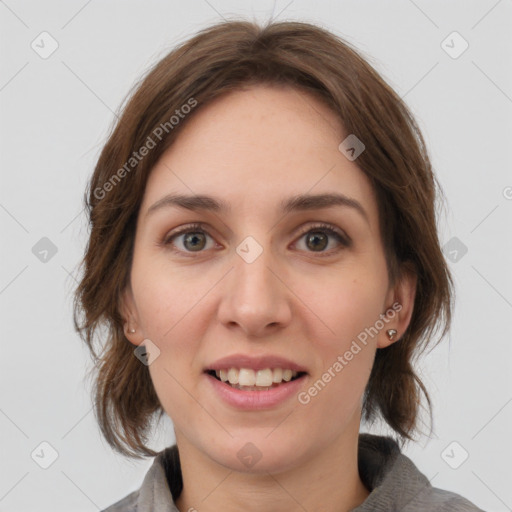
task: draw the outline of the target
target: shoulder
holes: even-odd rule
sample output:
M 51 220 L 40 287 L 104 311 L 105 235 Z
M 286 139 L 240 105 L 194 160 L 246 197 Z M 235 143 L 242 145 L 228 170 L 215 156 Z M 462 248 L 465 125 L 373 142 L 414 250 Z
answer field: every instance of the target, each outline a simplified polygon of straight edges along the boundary
M 137 490 L 127 495 L 127 496 L 100 512 L 137 512 L 137 506 L 139 491 Z
M 417 467 L 409 457 L 402 453 L 396 441 L 389 437 L 366 434 L 361 434 L 359 442 L 359 470 L 362 481 L 371 492 L 363 503 L 352 512 L 372 512 L 376 510 L 400 510 L 400 512 L 485 512 L 468 500 L 456 493 L 433 487 L 428 479 Z
M 432 486 L 426 476 L 418 470 L 417 466 L 406 456 L 401 452 L 397 457 L 389 475 L 395 481 L 395 485 L 399 482 L 405 483 L 404 487 L 398 486 L 392 486 L 394 492 L 401 496 L 403 505 L 402 512 L 484 512 L 484 511 L 462 496 L 453 492 Z
M 408 511 L 412 510 L 416 511 L 421 510 L 436 512 L 484 512 L 484 511 L 465 498 L 455 493 L 437 488 L 429 487 L 424 490 L 424 492 L 420 493 L 414 501 L 411 508 L 403 509 Z
M 173 445 L 160 452 L 155 458 L 148 470 L 139 489 L 136 490 L 100 512 L 179 512 L 175 506 L 169 483 L 178 496 L 181 491 L 181 475 L 177 450 L 177 446 Z M 167 472 L 169 472 L 170 481 L 167 480 Z

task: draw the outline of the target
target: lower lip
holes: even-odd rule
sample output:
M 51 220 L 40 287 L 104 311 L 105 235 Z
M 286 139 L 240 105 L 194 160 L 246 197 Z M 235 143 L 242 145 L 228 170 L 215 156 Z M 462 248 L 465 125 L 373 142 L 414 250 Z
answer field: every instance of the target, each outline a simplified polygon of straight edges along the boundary
M 280 385 L 269 390 L 259 391 L 245 391 L 236 389 L 208 374 L 205 374 L 214 389 L 223 400 L 230 405 L 243 410 L 258 410 L 269 409 L 277 406 L 298 393 L 303 384 L 305 374 L 298 378 L 292 381 L 281 383 Z

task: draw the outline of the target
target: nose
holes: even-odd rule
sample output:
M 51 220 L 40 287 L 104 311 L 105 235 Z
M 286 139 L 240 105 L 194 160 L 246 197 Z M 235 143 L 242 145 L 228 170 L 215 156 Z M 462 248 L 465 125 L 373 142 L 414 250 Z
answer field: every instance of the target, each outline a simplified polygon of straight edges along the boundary
M 222 297 L 219 305 L 218 314 L 219 319 L 226 327 L 233 329 L 237 327 L 242 330 L 246 337 L 261 338 L 281 329 L 291 322 L 291 299 L 293 295 L 287 285 L 285 277 L 271 254 L 271 250 L 267 247 L 254 261 L 248 262 L 236 252 L 233 257 L 234 268 L 226 276 L 223 284 Z

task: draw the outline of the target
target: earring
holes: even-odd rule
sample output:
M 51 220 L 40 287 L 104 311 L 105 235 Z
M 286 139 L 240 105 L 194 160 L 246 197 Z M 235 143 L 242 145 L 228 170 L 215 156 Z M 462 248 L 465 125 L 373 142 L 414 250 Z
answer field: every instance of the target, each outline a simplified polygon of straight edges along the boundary
M 131 333 L 135 333 L 136 331 L 136 329 L 133 329 L 133 328 L 128 331 Z
M 397 333 L 397 330 L 393 329 L 388 329 L 386 332 L 387 335 L 390 340 L 390 341 L 394 341 L 394 339 Z

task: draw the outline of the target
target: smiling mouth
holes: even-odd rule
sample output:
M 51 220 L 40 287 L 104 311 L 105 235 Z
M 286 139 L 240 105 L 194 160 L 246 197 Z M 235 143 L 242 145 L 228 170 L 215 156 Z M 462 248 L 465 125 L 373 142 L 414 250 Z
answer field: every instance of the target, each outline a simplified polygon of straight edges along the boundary
M 306 375 L 306 372 L 299 372 L 288 369 L 277 368 L 271 369 L 256 370 L 244 368 L 229 368 L 218 370 L 208 370 L 205 372 L 218 380 L 235 389 L 246 391 L 266 391 L 284 385 L 289 382 L 296 380 Z

